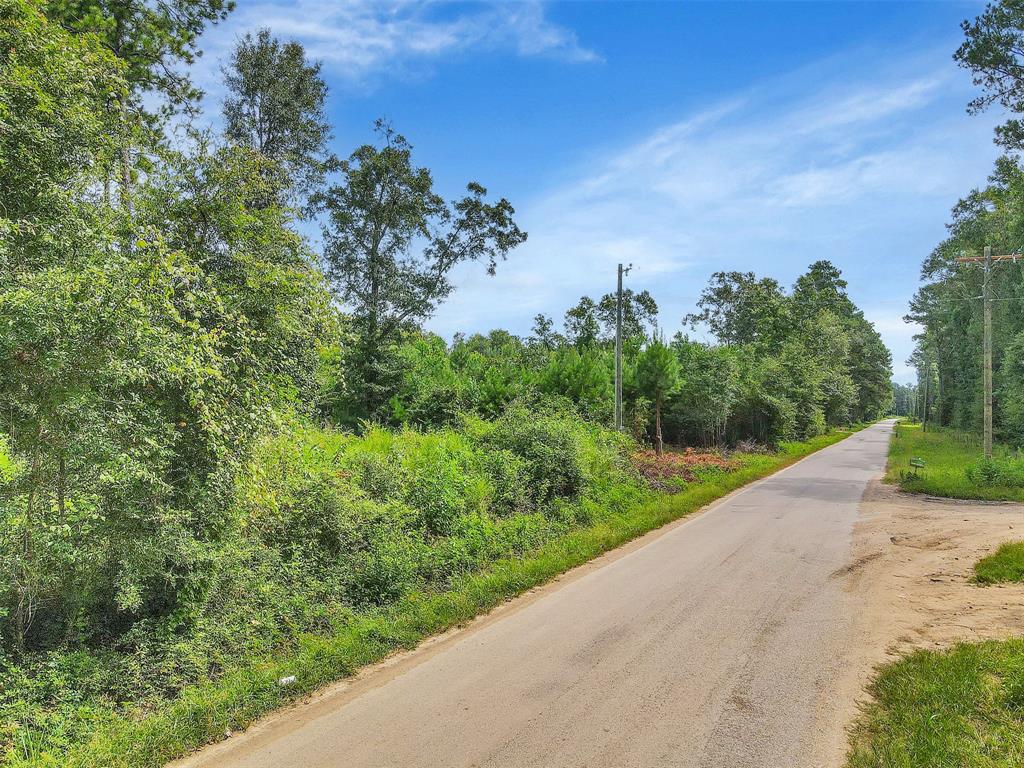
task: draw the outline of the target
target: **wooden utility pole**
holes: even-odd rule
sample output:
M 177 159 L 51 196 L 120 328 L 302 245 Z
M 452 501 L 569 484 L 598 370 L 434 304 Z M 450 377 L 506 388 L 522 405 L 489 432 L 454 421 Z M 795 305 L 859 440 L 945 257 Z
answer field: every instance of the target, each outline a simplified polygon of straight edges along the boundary
M 983 353 L 983 380 L 984 394 L 983 398 L 984 418 L 984 455 L 986 459 L 992 458 L 993 428 L 993 414 L 992 410 L 993 390 L 992 337 L 993 333 L 992 320 L 992 265 L 997 262 L 1016 262 L 1024 257 L 1019 253 L 1000 255 L 993 255 L 991 246 L 985 246 L 983 256 L 960 257 L 955 260 L 960 263 L 981 263 L 984 269 L 983 290 L 982 294 L 984 326 Z
M 984 457 L 989 460 L 992 456 L 992 433 L 993 429 L 992 396 L 992 303 L 991 279 L 992 254 L 990 245 L 984 247 L 984 272 L 983 295 L 984 319 L 984 447 Z
M 928 427 L 929 395 L 929 389 L 931 368 L 929 359 L 927 353 L 925 355 L 925 371 L 923 399 L 922 418 L 922 431 L 926 432 Z
M 623 279 L 624 271 L 623 266 L 620 262 L 617 271 L 616 316 L 616 329 L 615 344 L 614 421 L 616 430 L 621 431 L 623 427 L 622 404 L 622 323 L 623 315 L 622 301 L 623 289 Z

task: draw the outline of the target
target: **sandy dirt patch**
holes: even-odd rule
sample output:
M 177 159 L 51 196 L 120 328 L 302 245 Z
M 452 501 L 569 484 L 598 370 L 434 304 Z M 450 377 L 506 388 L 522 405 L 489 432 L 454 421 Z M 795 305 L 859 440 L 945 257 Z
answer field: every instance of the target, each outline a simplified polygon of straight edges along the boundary
M 1008 540 L 1024 540 L 1024 504 L 968 502 L 907 494 L 877 480 L 869 485 L 862 502 L 860 518 L 854 529 L 852 561 L 834 574 L 858 603 L 862 655 L 852 661 L 851 678 L 858 677 L 856 703 L 868 699 L 865 690 L 874 668 L 917 648 L 942 649 L 955 644 L 1024 635 L 1024 584 L 981 586 L 972 581 L 974 563 Z M 857 712 L 856 704 L 849 709 L 851 722 Z

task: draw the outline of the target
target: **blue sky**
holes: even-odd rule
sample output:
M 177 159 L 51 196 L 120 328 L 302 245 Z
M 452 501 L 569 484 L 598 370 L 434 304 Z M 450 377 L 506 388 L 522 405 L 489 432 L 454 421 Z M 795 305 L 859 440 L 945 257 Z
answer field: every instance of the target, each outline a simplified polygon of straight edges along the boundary
M 298 39 L 323 63 L 336 151 L 343 156 L 372 137 L 372 120 L 385 116 L 414 143 L 417 162 L 432 169 L 441 192 L 455 197 L 470 178 L 512 201 L 530 238 L 491 279 L 475 264 L 459 269 L 457 292 L 427 325 L 445 336 L 500 327 L 526 334 L 536 313 L 560 316 L 585 293 L 597 297 L 613 288 L 616 262 L 632 262 L 631 287 L 651 290 L 661 307 L 660 324 L 669 335 L 677 330 L 712 271 L 752 270 L 790 284 L 813 260 L 829 258 L 845 273 L 850 293 L 892 348 L 897 379 L 905 380 L 913 330 L 902 321 L 922 260 L 944 235 L 950 207 L 973 187 L 984 183 L 997 153 L 990 136 L 999 113 L 968 117 L 964 107 L 975 91 L 968 76 L 950 58 L 962 38 L 958 22 L 981 11 L 982 3 L 546 3 L 288 2 L 240 0 L 230 21 L 207 34 L 197 79 L 208 91 L 207 110 L 218 109 L 217 69 L 230 45 L 247 30 L 268 25 L 278 36 Z

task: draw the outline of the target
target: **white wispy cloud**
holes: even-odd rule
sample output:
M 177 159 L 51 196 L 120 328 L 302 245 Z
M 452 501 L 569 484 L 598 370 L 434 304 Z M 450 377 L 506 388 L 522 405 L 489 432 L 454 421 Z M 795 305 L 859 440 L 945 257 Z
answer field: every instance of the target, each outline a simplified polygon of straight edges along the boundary
M 721 269 L 751 270 L 789 282 L 815 260 L 830 259 L 844 271 L 853 297 L 877 324 L 893 352 L 897 373 L 902 375 L 916 329 L 900 321 L 915 286 L 919 262 L 942 237 L 951 204 L 986 178 L 994 154 L 989 123 L 963 114 L 967 85 L 943 52 L 869 72 L 852 63 L 844 77 L 816 78 L 813 66 L 801 77 L 761 85 L 605 153 L 568 183 L 547 191 L 519 206 L 530 240 L 492 280 L 466 269 L 462 287 L 432 322 L 440 333 L 501 326 L 524 332 L 537 311 L 557 317 L 583 294 L 599 295 L 613 288 L 616 262 L 634 263 L 631 285 L 652 290 L 662 308 L 662 322 L 671 333 L 693 305 L 711 272 Z
M 322 61 L 333 87 L 342 84 L 370 88 L 387 78 L 421 76 L 424 68 L 446 57 L 473 52 L 509 52 L 526 57 L 543 56 L 579 63 L 598 62 L 602 57 L 580 43 L 575 32 L 554 23 L 547 17 L 544 4 L 536 0 L 512 4 L 483 3 L 455 6 L 417 0 L 266 0 L 241 4 L 225 23 L 208 32 L 203 41 L 207 62 L 220 61 L 240 35 L 267 26 L 277 36 L 302 42 L 311 58 Z M 215 96 L 219 89 L 217 67 L 207 66 L 198 71 L 199 84 Z

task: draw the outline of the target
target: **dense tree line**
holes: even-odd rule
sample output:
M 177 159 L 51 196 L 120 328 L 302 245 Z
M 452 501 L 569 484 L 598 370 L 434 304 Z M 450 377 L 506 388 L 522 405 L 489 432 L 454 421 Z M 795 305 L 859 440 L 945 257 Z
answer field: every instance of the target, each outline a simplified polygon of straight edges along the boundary
M 764 443 L 816 435 L 830 426 L 871 419 L 885 413 L 891 404 L 891 356 L 875 330 L 846 294 L 846 284 L 833 264 L 823 261 L 814 263 L 787 294 L 776 281 L 746 273 L 716 273 L 701 296 L 700 312 L 687 318 L 688 323 L 708 327 L 720 343 L 709 345 L 690 340 L 681 330 L 668 342 L 657 335 L 658 305 L 649 293 L 625 293 L 624 396 L 626 419 L 636 437 L 656 443 L 659 430 L 672 443 L 684 445 L 724 445 L 750 439 Z M 606 424 L 611 421 L 614 362 L 614 311 L 600 311 L 615 296 L 609 295 L 597 301 L 585 296 L 565 313 L 562 332 L 555 332 L 552 318 L 537 316 L 532 335 L 524 340 L 503 331 L 457 339 L 450 349 L 440 338 L 417 334 L 406 339 L 398 350 L 404 373 L 377 419 L 435 427 L 450 423 L 465 409 L 491 416 L 515 400 L 561 397 L 569 401 L 589 418 Z
M 997 161 L 986 187 L 973 190 L 953 208 L 948 237 L 925 259 L 921 271 L 923 283 L 912 301 L 908 318 L 924 326 L 910 364 L 918 371 L 919 413 L 923 415 L 926 384 L 929 417 L 939 423 L 977 432 L 981 429 L 983 401 L 983 267 L 956 262 L 959 256 L 980 256 L 987 245 L 997 254 L 1020 253 L 1024 244 L 1024 167 L 1021 163 L 1022 133 L 1019 117 L 1024 109 L 1024 4 L 1009 1 L 991 4 L 976 20 L 964 22 L 965 41 L 955 54 L 956 61 L 971 71 L 982 92 L 968 107 L 973 113 L 999 103 L 1011 117 L 996 129 L 996 141 L 1007 153 Z M 1024 446 L 1024 259 L 1018 262 L 997 262 L 990 276 L 993 315 L 994 427 L 997 439 Z
M 919 413 L 919 407 L 921 399 L 918 395 L 918 388 L 916 384 L 903 384 L 894 382 L 893 387 L 893 402 L 890 411 L 890 415 L 909 417 L 916 417 Z

